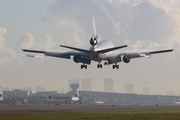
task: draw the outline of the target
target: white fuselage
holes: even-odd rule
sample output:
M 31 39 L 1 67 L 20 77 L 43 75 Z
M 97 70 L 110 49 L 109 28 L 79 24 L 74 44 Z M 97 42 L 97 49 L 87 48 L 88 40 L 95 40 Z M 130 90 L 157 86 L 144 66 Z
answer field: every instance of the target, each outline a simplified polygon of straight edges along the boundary
M 180 102 L 173 102 L 176 104 L 180 104 Z
M 102 105 L 104 102 L 102 101 L 95 101 L 96 104 Z
M 102 40 L 101 42 L 100 40 L 96 46 L 92 46 L 90 47 L 90 51 L 94 51 L 94 52 L 105 49 L 112 48 L 114 47 L 113 43 L 111 41 L 107 40 Z M 90 56 L 92 60 L 100 62 L 100 61 L 105 60 L 109 57 L 109 53 L 113 53 L 111 52 L 105 52 L 107 53 L 97 54 L 99 53 L 91 54 L 90 55 Z
M 78 98 L 80 97 L 71 97 L 71 101 L 74 102 L 81 100 Z

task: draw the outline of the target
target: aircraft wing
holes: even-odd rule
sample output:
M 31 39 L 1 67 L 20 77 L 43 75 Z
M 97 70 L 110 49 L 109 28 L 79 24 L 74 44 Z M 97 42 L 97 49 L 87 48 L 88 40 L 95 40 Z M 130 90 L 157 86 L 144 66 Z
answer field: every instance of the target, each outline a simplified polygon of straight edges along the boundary
M 152 54 L 155 54 L 169 52 L 171 52 L 175 49 L 167 49 L 163 50 L 145 50 L 133 51 L 129 51 L 120 53 L 120 56 L 126 56 L 130 59 L 134 58 L 143 57 L 149 58 Z
M 84 52 L 69 51 L 67 52 L 51 51 L 47 51 L 35 50 L 24 49 L 20 49 L 24 52 L 25 52 L 40 53 L 46 55 L 44 56 L 56 57 L 61 58 L 70 59 L 70 56 L 79 55 L 86 56 L 84 57 L 89 57 L 89 54 L 88 54 Z

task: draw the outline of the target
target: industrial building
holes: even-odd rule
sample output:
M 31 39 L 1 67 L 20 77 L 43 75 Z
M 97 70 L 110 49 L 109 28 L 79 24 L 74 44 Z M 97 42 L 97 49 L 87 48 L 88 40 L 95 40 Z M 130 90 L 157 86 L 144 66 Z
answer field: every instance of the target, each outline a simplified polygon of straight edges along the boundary
M 134 85 L 132 83 L 128 83 L 124 85 L 124 93 L 129 94 L 135 93 L 134 92 Z

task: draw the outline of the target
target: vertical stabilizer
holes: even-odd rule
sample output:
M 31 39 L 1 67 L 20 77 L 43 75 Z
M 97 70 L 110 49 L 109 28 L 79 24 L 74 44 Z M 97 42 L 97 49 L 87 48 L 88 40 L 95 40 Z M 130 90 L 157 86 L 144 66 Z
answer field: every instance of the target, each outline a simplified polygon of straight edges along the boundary
M 93 15 L 93 33 L 95 37 L 96 35 L 96 28 L 95 21 L 95 17 Z
M 78 90 L 78 88 L 76 92 L 76 97 L 79 97 Z
M 99 39 L 100 41 L 100 36 L 97 35 L 96 32 L 95 17 L 93 15 L 93 34 L 90 40 L 90 44 L 93 46 L 96 46 L 98 42 Z

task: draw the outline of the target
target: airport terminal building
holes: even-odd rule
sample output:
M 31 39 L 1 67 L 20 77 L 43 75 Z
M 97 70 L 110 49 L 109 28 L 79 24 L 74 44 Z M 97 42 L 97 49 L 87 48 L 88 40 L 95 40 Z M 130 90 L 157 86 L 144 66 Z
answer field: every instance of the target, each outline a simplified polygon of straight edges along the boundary
M 79 90 L 79 95 L 82 100 L 83 100 L 83 104 L 87 104 L 90 105 L 95 104 L 95 100 L 99 101 L 103 101 L 104 106 L 105 105 L 178 105 L 179 99 L 180 101 L 180 96 L 168 95 L 148 95 L 149 93 L 149 88 L 145 88 L 144 93 L 146 93 L 142 95 L 131 93 L 128 92 L 133 92 L 132 85 L 130 84 L 131 85 L 127 85 L 127 93 L 123 93 L 105 92 L 91 91 Z M 1 98 L 0 103 L 3 104 L 59 104 L 65 104 L 67 100 L 71 97 L 76 95 L 76 91 L 79 87 L 79 84 L 75 83 L 77 84 L 72 84 L 70 85 L 71 89 L 72 90 L 64 94 L 63 93 L 59 93 L 56 91 L 42 91 L 34 93 L 30 91 L 18 89 L 15 89 L 11 91 L 5 90 L 4 89 L 2 93 L 0 93 Z

